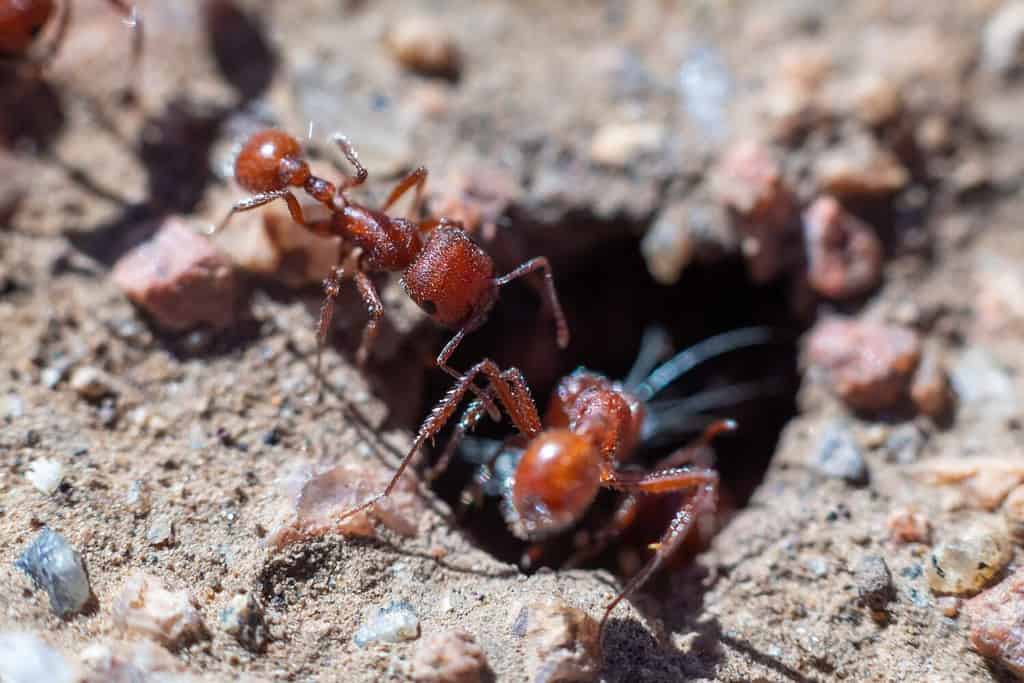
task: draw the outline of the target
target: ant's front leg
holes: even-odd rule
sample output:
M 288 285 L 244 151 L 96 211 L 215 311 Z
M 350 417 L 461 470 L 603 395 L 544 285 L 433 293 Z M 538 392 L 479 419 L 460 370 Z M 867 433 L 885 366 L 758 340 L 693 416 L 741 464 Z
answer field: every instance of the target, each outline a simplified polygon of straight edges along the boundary
M 284 189 L 257 194 L 238 201 L 219 224 L 212 230 L 211 235 L 221 232 L 227 225 L 236 213 L 248 211 L 267 204 L 277 199 L 284 198 L 288 206 L 290 215 L 295 222 L 305 227 L 310 227 L 306 220 L 300 204 L 291 191 Z

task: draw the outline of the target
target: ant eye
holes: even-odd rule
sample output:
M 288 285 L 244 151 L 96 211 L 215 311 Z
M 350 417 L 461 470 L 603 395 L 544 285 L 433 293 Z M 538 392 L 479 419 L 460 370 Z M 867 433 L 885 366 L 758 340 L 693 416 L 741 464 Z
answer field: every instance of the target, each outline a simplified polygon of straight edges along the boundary
M 427 301 L 423 301 L 420 305 L 423 310 L 429 315 L 434 315 L 437 311 L 437 307 L 435 303 L 429 300 Z

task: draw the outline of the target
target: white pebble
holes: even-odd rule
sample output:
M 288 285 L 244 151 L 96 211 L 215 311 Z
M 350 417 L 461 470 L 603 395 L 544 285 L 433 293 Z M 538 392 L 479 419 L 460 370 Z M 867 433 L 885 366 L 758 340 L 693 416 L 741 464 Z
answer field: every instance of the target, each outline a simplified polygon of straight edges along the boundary
M 396 643 L 415 639 L 419 637 L 419 621 L 414 609 L 407 601 L 397 601 L 373 610 L 354 635 L 353 640 L 357 646 L 364 647 L 370 643 L 376 641 Z
M 63 479 L 63 468 L 62 464 L 56 461 L 44 458 L 33 461 L 25 475 L 28 480 L 37 490 L 46 495 L 50 495 L 56 491 L 60 485 Z

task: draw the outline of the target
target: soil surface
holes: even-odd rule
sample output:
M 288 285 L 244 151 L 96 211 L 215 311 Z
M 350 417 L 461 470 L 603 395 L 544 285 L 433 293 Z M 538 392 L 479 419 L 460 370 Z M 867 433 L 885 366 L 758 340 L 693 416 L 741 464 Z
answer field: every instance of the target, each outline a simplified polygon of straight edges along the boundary
M 472 468 L 461 462 L 433 488 L 408 481 L 399 501 L 354 534 L 305 530 L 279 543 L 303 471 L 345 465 L 378 484 L 408 449 L 418 423 L 450 384 L 430 363 L 447 337 L 407 300 L 395 276 L 379 277 L 388 320 L 366 371 L 352 362 L 366 310 L 350 286 L 339 299 L 335 341 L 324 354 L 324 397 L 314 400 L 318 284 L 238 271 L 247 309 L 223 329 L 167 332 L 125 296 L 109 275 L 116 261 L 175 215 L 199 229 L 217 222 L 243 193 L 230 178 L 232 152 L 251 130 L 270 123 L 296 134 L 330 174 L 343 169 L 328 133 L 345 131 L 371 174 L 363 200 L 378 203 L 402 174 L 421 164 L 429 168 L 427 207 L 468 220 L 502 272 L 537 254 L 550 258 L 574 337 L 566 351 L 556 349 L 552 324 L 531 286 L 510 284 L 486 326 L 468 339 L 451 363 L 463 368 L 486 356 L 522 369 L 539 402 L 576 365 L 624 378 L 650 324 L 666 327 L 676 348 L 744 325 L 770 324 L 794 343 L 737 354 L 674 389 L 678 395 L 743 381 L 772 380 L 772 390 L 715 413 L 742 425 L 716 452 L 724 482 L 718 533 L 618 607 L 608 625 L 599 681 L 1012 681 L 1013 656 L 985 658 L 971 645 L 972 621 L 960 607 L 971 593 L 946 598 L 928 585 L 935 552 L 980 521 L 1020 523 L 1005 497 L 1024 480 L 1019 413 L 1024 382 L 1021 199 L 1024 85 L 1017 79 L 1024 26 L 991 28 L 1006 8 L 994 0 L 955 3 L 819 2 L 616 2 L 422 3 L 298 0 L 291 2 L 139 2 L 147 39 L 134 103 L 120 97 L 130 78 L 131 29 L 100 0 L 79 0 L 63 48 L 41 77 L 0 72 L 0 584 L 0 631 L 35 632 L 73 662 L 95 641 L 131 639 L 114 619 L 113 605 L 127 578 L 140 570 L 191 596 L 207 628 L 205 638 L 171 649 L 180 680 L 408 680 L 419 639 L 359 646 L 352 638 L 371 610 L 402 600 L 413 606 L 423 635 L 459 628 L 480 644 L 495 681 L 544 680 L 518 624 L 525 606 L 553 595 L 597 618 L 656 534 L 613 548 L 588 568 L 519 570 L 523 545 L 504 530 L 492 500 L 465 519 L 451 512 Z M 828 192 L 877 233 L 885 259 L 871 292 L 837 300 L 808 288 L 803 255 L 766 264 L 770 234 L 758 253 L 715 179 L 729 148 L 746 140 L 769 148 L 799 208 Z M 901 405 L 851 409 L 804 343 L 815 323 L 834 314 L 910 328 L 956 398 L 938 414 Z M 57 531 L 83 556 L 94 599 L 82 614 L 60 618 L 15 561 L 44 526 Z M 455 45 L 439 73 L 424 75 L 394 44 L 394 32 L 412 17 L 429 22 L 425 48 Z M 265 647 L 250 652 L 224 626 L 220 615 L 239 593 L 259 600 L 268 635 Z M 890 160 L 837 180 L 821 168 L 829 157 L 854 166 L 866 139 Z M 26 476 L 43 460 L 60 464 L 61 483 L 49 494 Z M 930 530 L 906 543 L 897 521 L 913 512 Z M 1010 574 L 1024 554 L 1014 541 L 1011 559 L 986 586 Z

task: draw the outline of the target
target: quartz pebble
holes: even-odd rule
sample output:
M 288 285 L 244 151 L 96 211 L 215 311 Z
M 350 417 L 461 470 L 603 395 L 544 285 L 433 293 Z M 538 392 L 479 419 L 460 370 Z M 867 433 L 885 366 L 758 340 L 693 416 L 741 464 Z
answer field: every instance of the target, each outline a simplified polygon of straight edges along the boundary
M 240 594 L 233 597 L 219 615 L 219 621 L 223 629 L 237 640 L 244 647 L 251 652 L 260 653 L 265 649 L 268 639 L 268 629 L 265 622 L 263 608 L 259 601 L 251 594 L 247 595 Z
M 596 677 L 601 666 L 598 623 L 588 614 L 558 598 L 551 597 L 531 603 L 526 607 L 527 621 L 524 645 L 527 653 L 527 669 L 530 673 L 530 680 L 536 683 L 554 683 L 560 681 L 590 681 Z
M 921 343 L 917 334 L 909 328 L 862 320 L 831 318 L 818 324 L 810 334 L 807 357 L 810 364 L 823 371 L 832 391 L 852 409 L 868 413 L 878 412 L 894 407 L 907 398 L 912 375 L 918 364 L 921 352 Z
M 364 647 L 372 642 L 378 641 L 394 643 L 413 640 L 419 637 L 420 631 L 419 620 L 414 609 L 411 604 L 405 601 L 394 601 L 384 606 L 373 609 L 353 636 L 353 642 L 359 647 Z
M 56 616 L 65 617 L 81 612 L 92 595 L 88 577 L 80 555 L 67 541 L 64 537 L 48 528 L 44 528 L 16 561 L 15 566 L 30 576 L 36 586 L 46 591 L 49 597 L 51 609 Z
M 930 538 L 930 524 L 927 517 L 922 512 L 909 508 L 900 508 L 892 512 L 888 517 L 887 522 L 890 538 L 897 543 L 928 543 Z
M 696 249 L 695 240 L 690 228 L 690 208 L 684 204 L 678 204 L 665 209 L 654 222 L 642 239 L 640 248 L 648 270 L 652 277 L 661 284 L 670 285 L 678 282 L 683 270 L 692 261 Z
M 851 101 L 853 114 L 864 124 L 871 127 L 879 127 L 896 119 L 903 110 L 903 100 L 900 88 L 893 81 L 878 74 L 869 74 L 856 80 L 851 87 Z
M 981 64 L 984 69 L 999 75 L 1010 75 L 1019 68 L 1024 60 L 1024 2 L 1012 0 L 1003 4 L 993 15 L 983 29 Z
M 418 645 L 412 660 L 412 679 L 418 683 L 480 683 L 488 671 L 488 664 L 484 653 L 471 634 L 457 628 L 428 635 Z
M 113 622 L 129 635 L 152 638 L 166 647 L 173 650 L 204 637 L 206 632 L 200 615 L 186 591 L 170 591 L 157 578 L 140 573 L 135 573 L 127 579 L 121 590 L 115 598 L 112 606 Z
M 643 157 L 655 153 L 662 147 L 666 134 L 664 127 L 658 123 L 641 121 L 628 123 L 610 123 L 599 128 L 595 133 L 590 146 L 590 158 L 598 164 L 618 168 L 623 168 Z
M 76 667 L 59 652 L 51 647 L 36 634 L 21 632 L 0 633 L 0 681 L 7 683 L 78 683 L 82 680 Z
M 142 683 L 152 680 L 152 674 L 159 672 L 178 672 L 181 668 L 179 662 L 164 648 L 148 639 L 130 641 L 112 641 L 96 642 L 83 649 L 79 655 L 79 660 L 87 672 L 84 683 Z
M 813 463 L 815 469 L 826 477 L 843 480 L 853 485 L 862 485 L 868 482 L 868 469 L 860 449 L 848 427 L 838 420 L 826 428 L 816 451 Z
M 165 547 L 172 546 L 175 541 L 175 536 L 174 523 L 171 517 L 165 515 L 161 515 L 153 519 L 147 532 L 146 539 L 149 544 L 156 547 Z
M 84 398 L 90 400 L 97 400 L 114 393 L 113 382 L 109 376 L 101 370 L 92 366 L 83 366 L 75 369 L 70 376 L 69 385 L 74 391 Z
M 965 602 L 962 609 L 970 624 L 970 642 L 974 649 L 984 656 L 996 661 L 1019 677 L 1024 677 L 1024 570 L 1019 570 L 994 587 Z
M 718 201 L 730 211 L 735 225 L 742 239 L 741 245 L 752 278 L 758 282 L 766 282 L 780 275 L 793 261 L 794 254 L 790 253 L 799 226 L 796 197 L 783 176 L 781 167 L 766 146 L 755 141 L 747 140 L 735 144 L 724 154 L 713 175 L 712 186 Z
M 1012 557 L 1012 545 L 1005 531 L 994 524 L 977 523 L 933 548 L 926 569 L 929 585 L 934 593 L 960 595 L 977 592 L 999 573 Z
M 456 78 L 461 68 L 460 52 L 454 37 L 448 29 L 446 24 L 435 18 L 424 16 L 411 16 L 400 20 L 386 35 L 385 41 L 394 56 L 403 66 L 412 71 L 427 75 Z
M 46 495 L 50 495 L 56 491 L 60 485 L 63 479 L 63 466 L 58 461 L 42 458 L 32 462 L 26 475 L 26 478 L 37 490 Z
M 154 237 L 122 256 L 114 266 L 112 278 L 132 301 L 150 314 L 161 326 L 173 331 L 181 331 L 203 324 L 219 329 L 231 325 L 239 312 L 240 286 L 231 263 L 218 251 L 208 239 L 198 234 L 180 217 L 167 218 Z
M 825 196 L 816 199 L 803 215 L 803 222 L 808 264 L 808 282 L 815 291 L 828 299 L 845 300 L 861 296 L 871 291 L 881 282 L 883 253 L 881 242 L 871 227 L 843 209 L 834 197 Z

